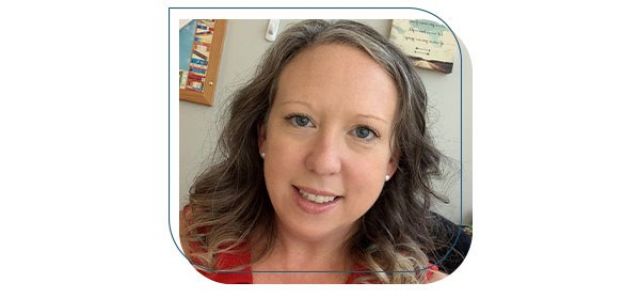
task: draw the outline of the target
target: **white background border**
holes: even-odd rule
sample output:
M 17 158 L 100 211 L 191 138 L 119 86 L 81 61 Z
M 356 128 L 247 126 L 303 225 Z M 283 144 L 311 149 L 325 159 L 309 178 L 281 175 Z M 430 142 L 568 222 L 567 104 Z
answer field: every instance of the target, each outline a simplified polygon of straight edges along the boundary
M 468 48 L 473 65 L 474 195 L 474 238 L 469 257 L 453 276 L 429 286 L 220 286 L 196 275 L 172 244 L 167 221 L 167 35 L 167 8 L 178 1 L 142 1 L 76 2 L 72 1 L 6 2 L 0 13 L 0 28 L 4 41 L 0 57 L 3 66 L 0 117 L 0 172 L 2 176 L 0 222 L 3 243 L 0 258 L 3 281 L 0 296 L 152 296 L 227 297 L 240 295 L 325 297 L 334 296 L 540 297 L 545 296 L 638 296 L 636 268 L 640 267 L 637 213 L 637 170 L 639 166 L 637 135 L 639 47 L 635 29 L 639 27 L 636 8 L 622 1 L 595 2 L 523 1 L 351 1 L 349 5 L 400 5 L 426 8 L 446 20 Z M 348 5 L 343 1 L 323 1 L 321 5 Z M 297 5 L 283 0 L 273 5 Z M 597 59 L 604 51 L 611 59 Z

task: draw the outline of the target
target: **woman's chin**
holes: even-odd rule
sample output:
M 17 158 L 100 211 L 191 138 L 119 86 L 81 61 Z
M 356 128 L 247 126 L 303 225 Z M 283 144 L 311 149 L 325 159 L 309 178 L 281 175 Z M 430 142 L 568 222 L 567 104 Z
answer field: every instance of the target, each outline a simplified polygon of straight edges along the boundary
M 344 226 L 336 225 L 335 222 L 322 223 L 314 222 L 304 222 L 296 221 L 288 225 L 280 226 L 285 230 L 284 232 L 298 240 L 306 242 L 341 242 L 347 239 L 350 235 L 350 233 L 353 229 L 353 225 L 349 226 Z

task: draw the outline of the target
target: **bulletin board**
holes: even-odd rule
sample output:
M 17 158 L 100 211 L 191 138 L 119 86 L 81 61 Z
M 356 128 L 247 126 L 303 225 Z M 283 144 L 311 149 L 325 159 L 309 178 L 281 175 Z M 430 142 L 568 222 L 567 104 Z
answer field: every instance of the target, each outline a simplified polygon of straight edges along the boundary
M 211 106 L 213 105 L 213 96 L 215 91 L 226 29 L 226 20 L 200 19 L 192 19 L 184 22 L 180 29 L 179 56 L 179 69 L 180 73 L 179 78 L 179 84 L 180 100 Z

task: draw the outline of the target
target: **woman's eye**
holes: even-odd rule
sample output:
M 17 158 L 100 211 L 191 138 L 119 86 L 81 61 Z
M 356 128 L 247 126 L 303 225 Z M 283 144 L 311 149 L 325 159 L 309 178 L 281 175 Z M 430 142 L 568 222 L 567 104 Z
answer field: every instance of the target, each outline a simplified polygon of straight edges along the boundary
M 289 122 L 295 126 L 301 127 L 305 127 L 310 126 L 311 122 L 310 118 L 306 116 L 300 115 L 292 115 L 287 117 L 287 120 L 289 120 Z
M 356 137 L 362 139 L 366 141 L 369 141 L 377 137 L 376 133 L 374 131 L 367 127 L 363 126 L 358 126 L 360 127 L 355 128 L 354 133 Z

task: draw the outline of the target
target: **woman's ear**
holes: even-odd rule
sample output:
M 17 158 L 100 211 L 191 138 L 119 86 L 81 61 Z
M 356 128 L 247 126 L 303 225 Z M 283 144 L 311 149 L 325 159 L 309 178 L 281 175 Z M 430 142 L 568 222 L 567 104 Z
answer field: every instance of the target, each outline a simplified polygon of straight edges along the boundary
M 398 163 L 400 155 L 399 150 L 395 150 L 393 154 L 391 156 L 388 164 L 387 171 L 388 172 L 386 172 L 389 177 L 392 177 L 396 171 L 398 166 Z

